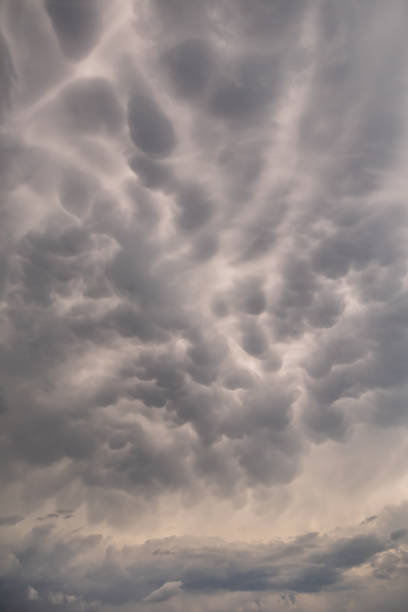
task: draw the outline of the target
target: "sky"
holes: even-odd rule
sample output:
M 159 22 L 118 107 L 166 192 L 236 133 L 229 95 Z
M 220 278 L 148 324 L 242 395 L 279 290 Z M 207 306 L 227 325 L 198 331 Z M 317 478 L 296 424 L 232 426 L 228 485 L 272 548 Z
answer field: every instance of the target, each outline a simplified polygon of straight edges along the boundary
M 379 612 L 405 612 L 408 595 L 408 277 L 407 273 L 408 113 L 408 4 L 401 0 L 0 0 L 0 609 L 5 612 Z

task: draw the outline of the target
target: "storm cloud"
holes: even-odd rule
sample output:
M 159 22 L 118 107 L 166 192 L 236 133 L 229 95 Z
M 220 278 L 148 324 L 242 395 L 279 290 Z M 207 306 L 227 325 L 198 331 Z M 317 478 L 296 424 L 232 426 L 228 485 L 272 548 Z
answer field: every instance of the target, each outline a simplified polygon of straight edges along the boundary
M 0 479 L 3 499 L 0 520 L 0 603 L 6 610 L 41 611 L 228 610 L 405 610 L 407 557 L 406 488 L 408 334 L 406 165 L 407 157 L 407 12 L 405 2 L 354 1 L 128 0 L 4 0 L 0 4 Z

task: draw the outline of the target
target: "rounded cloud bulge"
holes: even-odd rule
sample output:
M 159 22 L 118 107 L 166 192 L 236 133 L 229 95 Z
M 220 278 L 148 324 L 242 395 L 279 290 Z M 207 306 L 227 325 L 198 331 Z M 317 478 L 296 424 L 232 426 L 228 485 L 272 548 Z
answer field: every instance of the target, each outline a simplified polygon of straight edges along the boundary
M 201 0 L 3 0 L 0 4 L 0 490 L 0 609 L 27 612 L 151 612 L 288 610 L 405 610 L 407 595 L 406 415 L 408 335 L 406 172 L 407 110 L 405 3 L 360 2 Z

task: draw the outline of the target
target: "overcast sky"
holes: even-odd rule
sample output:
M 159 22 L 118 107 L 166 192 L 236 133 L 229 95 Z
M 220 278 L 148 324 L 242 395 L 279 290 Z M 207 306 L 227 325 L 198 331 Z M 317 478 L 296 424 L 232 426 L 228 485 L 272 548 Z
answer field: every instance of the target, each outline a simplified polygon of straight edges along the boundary
M 407 273 L 408 113 L 408 2 L 399 0 L 0 0 L 0 484 L 0 608 L 6 612 L 350 612 L 406 612 L 408 596 L 408 277 Z

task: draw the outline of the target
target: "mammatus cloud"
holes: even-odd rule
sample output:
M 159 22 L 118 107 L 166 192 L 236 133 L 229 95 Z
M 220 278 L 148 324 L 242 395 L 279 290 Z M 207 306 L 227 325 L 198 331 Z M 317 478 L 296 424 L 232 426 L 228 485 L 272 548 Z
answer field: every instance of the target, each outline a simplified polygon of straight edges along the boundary
M 407 152 L 406 3 L 402 2 L 267 1 L 101 0 L 4 0 L 0 5 L 0 321 L 1 517 L 0 599 L 8 610 L 72 610 L 212 610 L 405 610 L 406 528 L 405 517 L 408 335 L 406 166 Z

